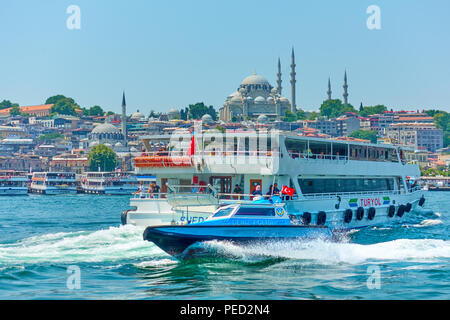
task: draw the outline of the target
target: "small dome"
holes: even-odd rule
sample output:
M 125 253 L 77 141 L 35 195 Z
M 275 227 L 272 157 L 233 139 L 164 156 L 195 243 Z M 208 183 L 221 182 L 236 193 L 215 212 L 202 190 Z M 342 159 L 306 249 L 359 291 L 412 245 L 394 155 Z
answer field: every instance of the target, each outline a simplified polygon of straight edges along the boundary
M 122 147 L 123 146 L 121 142 L 118 142 L 113 146 L 118 147 Z
M 179 112 L 177 109 L 173 108 L 169 110 L 168 114 L 178 114 Z
M 130 150 L 132 152 L 137 152 L 138 151 L 135 147 L 131 147 Z
M 235 96 L 240 94 L 238 93 L 240 92 L 236 91 L 234 92 L 228 96 L 229 99 L 233 98 Z
M 268 121 L 268 119 L 266 115 L 262 114 L 263 115 L 258 116 L 257 121 L 258 123 L 263 124 L 267 123 Z
M 269 103 L 273 103 L 274 100 L 273 97 L 269 96 L 267 99 L 268 104 Z
M 113 146 L 109 143 L 104 143 L 104 146 L 108 147 L 112 147 Z
M 113 125 L 108 123 L 104 123 L 104 124 L 97 125 L 92 131 L 91 133 L 93 134 L 110 133 L 120 133 L 120 129 L 119 129 Z
M 279 91 L 275 88 L 272 88 L 271 91 L 272 94 L 277 94 L 278 92 Z
M 280 100 L 282 102 L 288 102 L 289 104 L 289 100 L 285 97 L 281 97 Z
M 138 110 L 137 111 L 137 112 L 132 115 L 131 118 L 131 119 L 136 120 L 144 119 L 145 117 L 145 115 Z
M 265 103 L 266 101 L 266 99 L 264 97 L 260 96 L 259 96 L 255 98 L 254 102 L 258 104 Z
M 240 95 L 236 95 L 232 97 L 230 101 L 233 102 L 237 103 L 241 103 L 241 97 Z
M 269 82 L 264 77 L 260 75 L 255 74 L 245 78 L 242 82 L 241 85 L 253 85 L 258 84 L 262 85 L 264 84 L 269 85 Z
M 207 124 L 213 123 L 214 122 L 211 116 L 212 115 L 206 114 L 202 116 L 201 121 Z

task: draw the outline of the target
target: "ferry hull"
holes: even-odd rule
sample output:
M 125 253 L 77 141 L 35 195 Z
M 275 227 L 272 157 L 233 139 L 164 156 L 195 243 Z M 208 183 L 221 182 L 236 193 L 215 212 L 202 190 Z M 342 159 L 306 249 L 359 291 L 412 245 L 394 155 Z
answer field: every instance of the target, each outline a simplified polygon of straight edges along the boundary
M 266 241 L 283 241 L 290 240 L 324 238 L 331 239 L 332 234 L 329 228 L 316 226 L 287 225 L 283 226 L 257 225 L 244 225 L 232 226 L 228 225 L 220 226 L 215 226 L 186 225 L 182 226 L 158 226 L 146 228 L 143 235 L 144 240 L 150 241 L 172 256 L 178 257 L 183 254 L 188 247 L 195 243 L 199 242 L 215 240 L 224 241 L 229 241 L 242 244 L 249 243 L 258 243 Z
M 28 188 L 26 187 L 19 187 L 15 188 L 14 187 L 10 188 L 0 188 L 0 195 L 4 195 L 8 196 L 15 195 L 27 195 L 28 193 Z

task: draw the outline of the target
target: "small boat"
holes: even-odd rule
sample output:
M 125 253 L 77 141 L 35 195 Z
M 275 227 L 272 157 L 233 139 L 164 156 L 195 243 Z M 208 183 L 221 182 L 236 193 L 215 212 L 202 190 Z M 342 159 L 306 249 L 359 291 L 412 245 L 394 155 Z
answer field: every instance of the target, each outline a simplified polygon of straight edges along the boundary
M 239 243 L 320 238 L 332 238 L 332 232 L 327 226 L 311 225 L 306 225 L 299 223 L 295 215 L 290 215 L 284 207 L 284 203 L 272 203 L 267 200 L 260 200 L 249 204 L 242 203 L 229 205 L 219 208 L 205 221 L 196 223 L 181 225 L 151 226 L 146 228 L 143 235 L 144 240 L 151 241 L 163 250 L 173 256 L 178 257 L 182 256 L 186 249 L 195 243 L 199 242 L 215 240 L 229 241 Z

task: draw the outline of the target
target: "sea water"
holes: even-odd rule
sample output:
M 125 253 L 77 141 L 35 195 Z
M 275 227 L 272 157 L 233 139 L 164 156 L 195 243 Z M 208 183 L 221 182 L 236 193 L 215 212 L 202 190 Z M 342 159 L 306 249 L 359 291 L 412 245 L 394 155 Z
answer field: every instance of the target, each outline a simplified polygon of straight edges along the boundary
M 142 240 L 143 228 L 120 225 L 120 213 L 129 207 L 129 198 L 125 196 L 76 195 L 60 196 L 33 195 L 12 197 L 6 196 L 0 197 L 0 299 L 450 299 L 450 207 L 450 192 L 428 192 L 424 209 L 406 214 L 405 219 L 392 225 L 375 227 L 351 232 L 337 243 L 324 240 L 277 242 L 260 245 L 238 246 L 228 242 L 213 241 L 203 244 L 215 255 L 183 261 L 178 261 L 165 253 L 153 244 Z

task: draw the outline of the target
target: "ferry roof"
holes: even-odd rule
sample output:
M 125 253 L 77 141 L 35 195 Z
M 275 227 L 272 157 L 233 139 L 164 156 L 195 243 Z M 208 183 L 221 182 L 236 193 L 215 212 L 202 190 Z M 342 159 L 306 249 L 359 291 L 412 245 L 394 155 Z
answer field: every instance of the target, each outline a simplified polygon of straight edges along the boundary
M 399 148 L 407 150 L 409 149 L 413 150 L 415 149 L 402 146 L 398 146 L 390 144 L 382 144 L 353 141 L 337 140 L 333 138 L 329 138 L 311 137 L 298 135 L 297 133 L 280 131 L 278 134 L 285 137 L 290 139 L 292 138 L 298 140 L 306 140 L 320 142 L 328 142 L 338 144 L 346 144 L 363 146 L 368 147 L 382 148 L 395 149 Z M 141 140 L 154 140 L 161 141 L 170 140 L 172 137 L 172 135 L 165 134 L 167 135 L 146 135 L 139 138 Z M 253 133 L 256 131 L 245 131 L 241 132 L 226 133 L 226 135 L 236 137 L 248 136 L 249 133 Z M 203 132 L 202 135 L 205 136 L 213 136 L 217 133 L 207 132 Z M 276 134 L 273 130 L 272 132 L 262 133 L 267 135 Z M 258 135 L 262 135 L 259 132 Z M 189 136 L 193 136 L 190 133 Z

